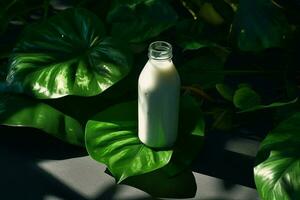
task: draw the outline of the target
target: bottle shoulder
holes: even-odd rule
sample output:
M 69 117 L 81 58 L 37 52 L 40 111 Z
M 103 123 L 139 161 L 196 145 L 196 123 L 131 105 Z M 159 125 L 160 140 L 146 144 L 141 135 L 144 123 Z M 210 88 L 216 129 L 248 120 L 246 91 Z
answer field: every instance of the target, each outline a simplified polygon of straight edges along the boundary
M 147 63 L 140 74 L 138 82 L 140 88 L 149 88 L 147 89 L 153 88 L 151 89 L 162 87 L 180 87 L 180 78 L 174 65 L 167 69 L 163 69 L 163 70 L 159 68 L 157 70 L 156 66 L 153 66 L 152 63 Z
M 177 76 L 175 75 L 179 73 L 177 71 L 175 67 L 175 66 L 172 61 L 162 61 L 148 60 L 148 61 L 145 65 L 141 72 L 141 74 L 146 73 L 150 75 L 172 75 Z

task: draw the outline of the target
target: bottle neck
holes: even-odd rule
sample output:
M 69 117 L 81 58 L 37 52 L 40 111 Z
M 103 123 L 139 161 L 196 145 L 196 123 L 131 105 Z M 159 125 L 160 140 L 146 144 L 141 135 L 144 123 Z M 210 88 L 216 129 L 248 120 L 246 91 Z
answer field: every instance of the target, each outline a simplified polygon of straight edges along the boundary
M 148 52 L 148 56 L 150 60 L 165 61 L 170 61 L 172 58 L 172 47 L 169 43 L 162 41 L 158 41 L 151 43 L 149 46 Z

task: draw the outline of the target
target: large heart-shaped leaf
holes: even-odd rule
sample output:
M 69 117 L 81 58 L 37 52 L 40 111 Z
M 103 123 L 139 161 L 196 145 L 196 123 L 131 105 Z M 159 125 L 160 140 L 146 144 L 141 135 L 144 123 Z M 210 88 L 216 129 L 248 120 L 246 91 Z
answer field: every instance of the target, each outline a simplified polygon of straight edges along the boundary
M 300 150 L 299 152 L 300 144 L 300 129 L 299 125 L 300 119 L 300 113 L 298 112 L 286 120 L 279 124 L 279 126 L 272 130 L 262 143 L 257 156 L 257 165 L 254 170 L 256 187 L 260 195 L 263 200 L 293 200 L 300 199 Z
M 86 126 L 86 146 L 88 151 L 92 158 L 106 164 L 109 169 L 119 182 L 120 182 L 130 176 L 137 175 L 149 172 L 162 167 L 168 163 L 172 155 L 172 150 L 161 151 L 152 149 L 142 144 L 137 136 L 137 102 L 130 102 L 128 103 L 119 104 L 110 108 L 94 117 L 94 119 L 89 121 Z
M 84 146 L 84 132 L 82 127 L 80 123 L 74 119 L 62 113 L 46 104 L 37 101 L 29 97 L 22 96 L 9 94 L 0 94 L 0 124 L 9 126 L 28 127 L 36 128 L 44 131 L 49 134 L 69 143 L 77 145 Z
M 108 20 L 112 25 L 112 35 L 131 42 L 141 42 L 156 36 L 170 27 L 175 24 L 177 19 L 177 15 L 173 8 L 169 5 L 167 1 L 153 0 L 125 1 L 121 1 L 117 0 L 108 15 Z
M 10 60 L 10 69 L 8 77 L 8 81 L 12 84 L 21 86 L 26 92 L 39 98 L 56 98 L 68 95 L 73 95 L 88 96 L 97 95 L 121 79 L 128 73 L 130 66 L 130 60 L 118 44 L 110 38 L 105 38 L 105 31 L 101 22 L 95 15 L 84 9 L 70 9 L 64 11 L 45 22 L 40 24 L 32 25 L 24 31 L 23 37 L 14 50 Z
M 183 98 L 181 106 L 181 112 L 179 130 L 179 137 L 175 146 L 170 150 L 159 150 L 150 148 L 141 143 L 138 137 L 137 105 L 136 101 L 127 103 L 119 104 L 108 109 L 100 113 L 87 123 L 86 128 L 86 146 L 88 151 L 92 158 L 107 165 L 108 168 L 118 181 L 120 182 L 128 177 L 147 173 L 163 167 L 168 166 L 164 171 L 171 176 L 175 175 L 187 167 L 195 157 L 201 148 L 204 134 L 204 122 L 202 117 L 196 116 L 197 110 L 189 98 Z
M 237 45 L 241 50 L 250 51 L 258 51 L 266 48 L 277 47 L 282 46 L 287 35 L 288 29 L 288 25 L 286 20 L 281 11 L 268 0 L 240 0 L 239 3 L 239 7 L 233 25 L 233 32 Z

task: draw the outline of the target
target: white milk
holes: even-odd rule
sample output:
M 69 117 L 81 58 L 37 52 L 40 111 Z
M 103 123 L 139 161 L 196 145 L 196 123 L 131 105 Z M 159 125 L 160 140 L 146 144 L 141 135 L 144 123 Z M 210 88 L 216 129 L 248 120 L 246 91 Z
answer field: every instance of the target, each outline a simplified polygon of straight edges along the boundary
M 138 86 L 138 127 L 139 139 L 148 146 L 160 148 L 170 147 L 175 143 L 177 135 L 178 123 L 179 95 L 180 97 L 180 79 L 178 74 L 172 61 L 172 49 L 171 45 L 165 42 L 159 41 L 149 45 L 149 59 L 142 71 L 139 77 Z

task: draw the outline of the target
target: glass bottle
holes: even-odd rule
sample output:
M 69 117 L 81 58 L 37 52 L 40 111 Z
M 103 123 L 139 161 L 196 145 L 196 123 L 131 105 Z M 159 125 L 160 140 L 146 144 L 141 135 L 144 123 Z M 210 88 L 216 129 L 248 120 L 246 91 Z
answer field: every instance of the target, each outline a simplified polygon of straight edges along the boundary
M 163 148 L 170 147 L 175 143 L 177 136 L 180 89 L 180 78 L 172 61 L 172 47 L 169 43 L 162 41 L 157 41 L 150 44 L 148 51 L 148 55 L 149 59 L 139 76 L 138 85 L 138 128 L 139 138 L 146 146 L 157 148 Z

